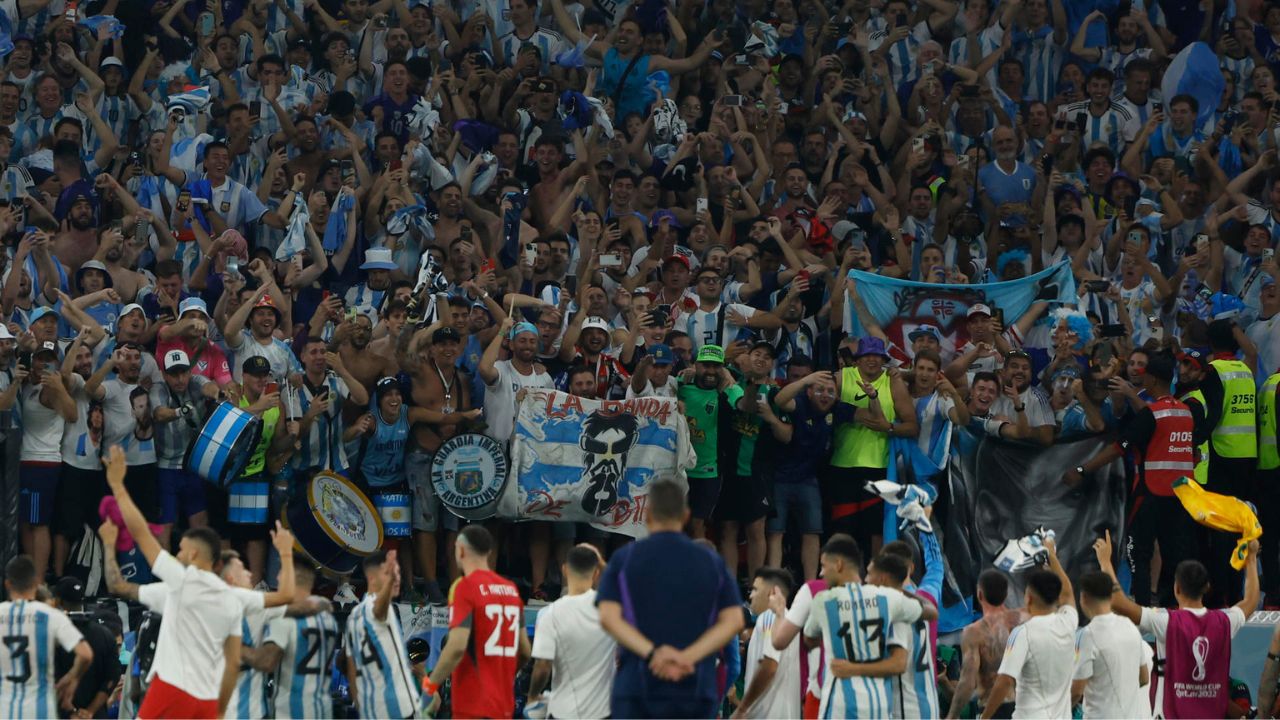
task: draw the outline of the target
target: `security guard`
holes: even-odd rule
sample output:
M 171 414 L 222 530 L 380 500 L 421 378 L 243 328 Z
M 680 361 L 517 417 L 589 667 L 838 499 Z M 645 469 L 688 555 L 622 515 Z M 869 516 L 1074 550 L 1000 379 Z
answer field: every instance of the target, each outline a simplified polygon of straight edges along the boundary
M 854 422 L 838 424 L 834 430 L 833 453 L 822 489 L 822 497 L 828 505 L 829 532 L 847 532 L 857 540 L 865 553 L 877 552 L 883 529 L 883 501 L 864 490 L 866 482 L 887 479 L 890 436 L 915 437 L 918 431 L 918 424 L 912 402 L 904 381 L 886 372 L 885 363 L 890 359 L 883 340 L 869 336 L 858 340 L 853 366 L 844 368 L 838 377 L 839 401 L 855 407 Z
M 1137 478 L 1131 492 L 1133 500 L 1127 523 L 1131 540 L 1134 571 L 1133 596 L 1141 605 L 1173 603 L 1173 573 L 1180 562 L 1195 556 L 1194 526 L 1171 489 L 1178 478 L 1191 476 L 1194 470 L 1193 417 L 1187 405 L 1170 394 L 1176 360 L 1167 351 L 1151 354 L 1141 380 L 1143 388 L 1153 399 L 1123 428 L 1119 442 L 1104 448 L 1095 456 L 1066 474 L 1064 481 L 1070 486 L 1077 486 L 1086 475 L 1106 466 L 1127 452 L 1136 453 Z M 1158 540 L 1162 562 L 1156 597 L 1152 598 L 1146 579 L 1150 577 L 1150 560 Z
M 1246 335 L 1230 320 L 1220 319 L 1209 323 L 1208 336 L 1212 357 L 1209 370 L 1201 386 L 1207 414 L 1207 424 L 1212 428 L 1210 444 L 1210 462 L 1206 490 L 1258 503 L 1254 480 L 1258 453 L 1255 407 L 1257 389 L 1249 364 L 1235 358 Z M 1211 592 L 1205 603 L 1211 607 L 1215 601 L 1231 605 L 1238 600 L 1241 586 L 1239 574 L 1224 560 L 1235 546 L 1235 539 L 1226 533 L 1211 531 L 1203 560 L 1211 575 Z
M 1192 348 L 1177 354 L 1178 366 L 1177 383 L 1178 399 L 1187 405 L 1192 414 L 1194 422 L 1194 437 L 1196 461 L 1193 479 L 1202 486 L 1208 482 L 1210 447 L 1209 439 L 1212 428 L 1208 427 L 1204 395 L 1200 387 L 1209 367 L 1209 354 L 1207 349 Z
M 1257 407 L 1258 425 L 1258 476 L 1260 520 L 1266 528 L 1269 521 L 1272 528 L 1280 527 L 1280 452 L 1277 446 L 1277 440 L 1280 435 L 1280 424 L 1277 417 L 1280 406 L 1280 370 L 1266 379 L 1258 393 Z M 1272 532 L 1270 538 L 1263 536 L 1261 557 L 1266 601 L 1267 606 L 1280 606 L 1280 556 L 1280 533 Z

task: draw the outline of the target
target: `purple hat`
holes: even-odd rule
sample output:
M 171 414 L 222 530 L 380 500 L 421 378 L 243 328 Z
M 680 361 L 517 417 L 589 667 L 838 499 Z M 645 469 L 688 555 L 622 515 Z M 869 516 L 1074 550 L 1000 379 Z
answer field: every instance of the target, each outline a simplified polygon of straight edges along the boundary
M 854 357 L 855 360 L 866 355 L 880 355 L 886 360 L 890 360 L 884 341 L 877 337 L 867 336 L 859 339 Z

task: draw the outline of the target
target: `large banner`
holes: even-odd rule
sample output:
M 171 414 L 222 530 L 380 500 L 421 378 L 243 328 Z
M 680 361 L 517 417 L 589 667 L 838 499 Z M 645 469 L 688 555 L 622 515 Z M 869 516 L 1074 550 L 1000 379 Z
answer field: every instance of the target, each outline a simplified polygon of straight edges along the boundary
M 1069 262 L 1063 263 L 1022 279 L 992 283 L 959 285 L 926 283 L 896 279 L 856 270 L 850 271 L 849 277 L 869 313 L 881 327 L 891 342 L 901 348 L 909 348 L 908 334 L 927 320 L 942 330 L 944 354 L 964 345 L 968 338 L 965 318 L 970 306 L 980 303 L 1002 310 L 1006 325 L 1021 317 L 1036 300 L 1074 305 L 1076 301 L 1076 286 Z M 846 297 L 845 330 L 852 338 L 866 334 Z
M 1118 460 L 1092 474 L 1082 486 L 1072 489 L 1061 482 L 1064 469 L 1080 465 L 1103 447 L 1107 440 L 1099 436 L 1044 447 L 975 436 L 963 428 L 956 431 L 944 487 L 938 488 L 941 498 L 934 511 L 934 531 L 939 534 L 947 567 L 942 599 L 941 633 L 958 629 L 976 617 L 975 592 L 978 575 L 991 565 L 1008 540 L 1024 536 L 1041 527 L 1055 531 L 1060 559 L 1071 576 L 1096 567 L 1092 542 L 1108 529 L 1117 547 L 1123 547 L 1125 496 L 1123 464 Z M 1013 574 L 1009 604 L 1021 606 L 1024 573 Z
M 508 482 L 498 505 L 498 515 L 506 519 L 586 522 L 600 529 L 636 537 L 643 536 L 648 489 L 653 482 L 666 477 L 686 485 L 685 472 L 696 463 L 687 425 L 675 399 L 649 397 L 623 401 L 599 401 L 548 390 L 532 390 L 519 405 L 511 452 L 512 479 Z

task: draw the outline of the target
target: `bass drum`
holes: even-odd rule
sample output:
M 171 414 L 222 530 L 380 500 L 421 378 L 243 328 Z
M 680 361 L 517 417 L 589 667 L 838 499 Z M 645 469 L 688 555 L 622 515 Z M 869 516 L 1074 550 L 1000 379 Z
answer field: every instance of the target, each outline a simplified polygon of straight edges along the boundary
M 333 575 L 348 575 L 360 565 L 362 559 L 382 547 L 384 532 L 378 511 L 368 497 L 349 480 L 329 471 L 318 471 L 308 481 L 304 491 L 285 505 L 282 522 L 295 534 L 295 548 Z
M 261 437 L 262 425 L 260 418 L 227 402 L 222 402 L 215 408 L 198 435 L 187 450 L 184 460 L 185 469 L 208 481 L 225 488 L 240 475 L 251 456 Z

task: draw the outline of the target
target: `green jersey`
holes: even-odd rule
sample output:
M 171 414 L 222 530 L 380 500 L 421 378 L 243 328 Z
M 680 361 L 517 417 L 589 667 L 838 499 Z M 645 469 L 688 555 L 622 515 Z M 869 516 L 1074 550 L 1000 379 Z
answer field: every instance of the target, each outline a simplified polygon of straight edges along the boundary
M 677 396 L 684 404 L 684 413 L 688 422 L 691 440 L 697 456 L 697 465 L 687 473 L 690 478 L 711 478 L 720 475 L 717 461 L 719 424 L 722 395 L 732 408 L 744 394 L 740 386 L 734 385 L 723 391 L 717 389 L 705 390 L 692 383 L 679 385 Z

